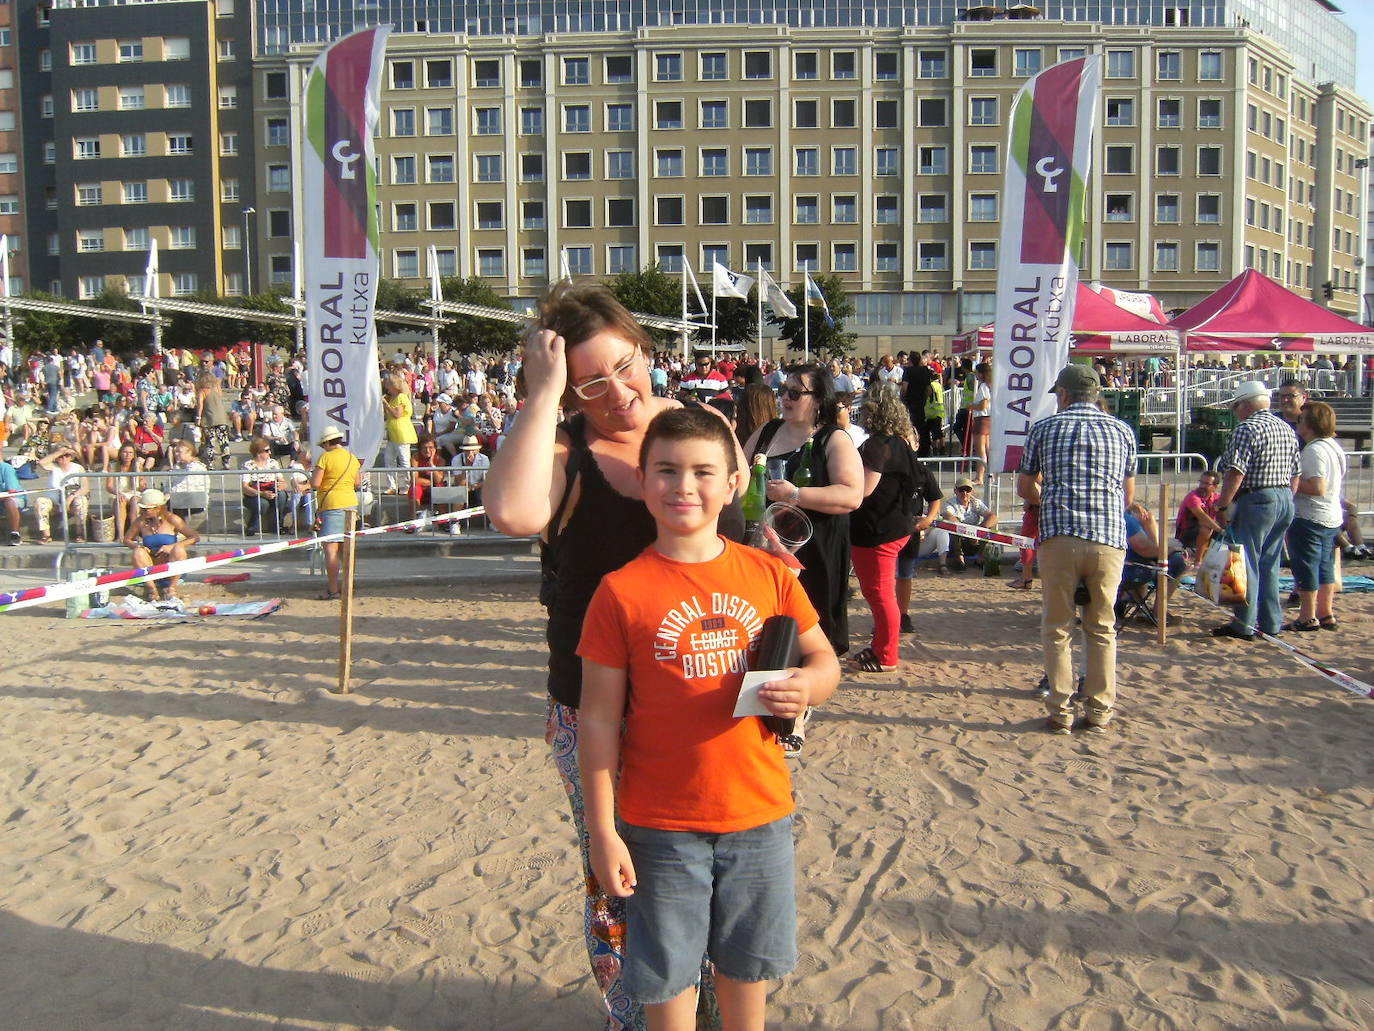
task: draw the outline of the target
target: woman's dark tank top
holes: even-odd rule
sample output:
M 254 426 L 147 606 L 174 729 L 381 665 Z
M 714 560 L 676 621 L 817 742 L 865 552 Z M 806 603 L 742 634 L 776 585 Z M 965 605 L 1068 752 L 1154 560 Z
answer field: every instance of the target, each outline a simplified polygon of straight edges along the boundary
M 579 414 L 566 421 L 563 427 L 570 441 L 564 494 L 550 522 L 551 529 L 544 553 L 547 582 L 553 589 L 544 599 L 550 610 L 546 634 L 549 651 L 548 691 L 555 701 L 574 708 L 580 705 L 581 660 L 576 654 L 586 610 L 603 577 L 638 556 L 656 538 L 656 524 L 643 501 L 622 496 L 605 479 L 586 440 L 585 419 Z M 743 541 L 743 517 L 737 500 L 720 513 L 719 533 L 735 541 Z M 570 516 L 564 514 L 572 498 L 576 499 Z

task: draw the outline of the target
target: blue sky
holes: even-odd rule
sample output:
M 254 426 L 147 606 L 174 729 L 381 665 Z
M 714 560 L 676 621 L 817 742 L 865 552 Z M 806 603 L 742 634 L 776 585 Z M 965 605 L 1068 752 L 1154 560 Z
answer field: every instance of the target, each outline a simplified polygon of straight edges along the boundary
M 1367 0 L 1337 0 L 1337 4 L 1344 10 L 1343 19 L 1354 28 L 1358 35 L 1358 62 L 1357 81 L 1358 91 L 1368 101 L 1374 104 L 1374 4 Z

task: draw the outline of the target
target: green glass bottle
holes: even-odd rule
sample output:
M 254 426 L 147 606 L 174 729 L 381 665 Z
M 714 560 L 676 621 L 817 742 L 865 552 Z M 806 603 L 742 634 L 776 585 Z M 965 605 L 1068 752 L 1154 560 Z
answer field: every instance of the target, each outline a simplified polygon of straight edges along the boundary
M 792 479 L 793 484 L 800 489 L 811 485 L 811 464 L 813 449 L 813 438 L 808 436 L 801 450 L 799 462 L 797 470 Z
M 746 533 L 745 542 L 756 547 L 760 542 L 760 529 L 767 506 L 766 487 L 767 483 L 766 456 L 762 453 L 754 455 L 749 486 L 741 502 L 742 513 L 745 520 Z

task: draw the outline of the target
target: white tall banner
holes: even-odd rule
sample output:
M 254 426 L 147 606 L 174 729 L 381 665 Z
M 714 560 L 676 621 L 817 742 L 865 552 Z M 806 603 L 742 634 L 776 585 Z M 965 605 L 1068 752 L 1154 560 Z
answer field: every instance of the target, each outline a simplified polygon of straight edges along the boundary
M 305 91 L 306 142 L 303 158 L 303 219 L 306 332 L 311 432 L 315 439 L 333 425 L 343 433 L 345 445 L 367 465 L 375 459 L 384 431 L 374 312 L 379 273 L 374 138 L 378 123 L 380 79 L 388 27 L 357 31 L 334 42 L 318 55 L 307 77 Z
M 1051 388 L 1059 370 L 1068 362 L 1084 224 L 1084 208 L 1101 73 L 1101 57 L 1091 56 L 1054 65 L 1033 77 L 1018 93 L 1012 107 L 1002 208 L 993 355 L 991 439 L 987 469 L 993 473 L 1016 469 L 1030 425 L 1056 410 Z

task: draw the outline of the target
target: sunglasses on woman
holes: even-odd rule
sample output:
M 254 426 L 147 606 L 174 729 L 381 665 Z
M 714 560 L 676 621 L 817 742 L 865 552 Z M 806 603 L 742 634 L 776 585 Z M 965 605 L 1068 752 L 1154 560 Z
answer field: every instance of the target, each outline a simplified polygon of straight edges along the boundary
M 807 396 L 817 396 L 818 392 L 813 390 L 804 390 L 788 386 L 781 389 L 781 395 L 786 399 L 792 402 L 796 402 Z

